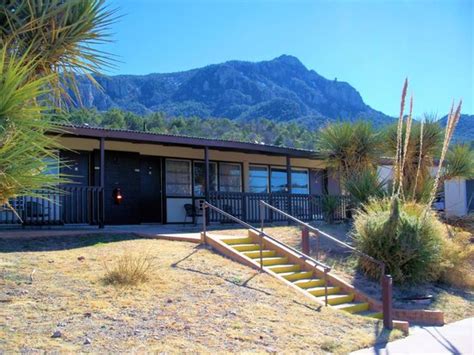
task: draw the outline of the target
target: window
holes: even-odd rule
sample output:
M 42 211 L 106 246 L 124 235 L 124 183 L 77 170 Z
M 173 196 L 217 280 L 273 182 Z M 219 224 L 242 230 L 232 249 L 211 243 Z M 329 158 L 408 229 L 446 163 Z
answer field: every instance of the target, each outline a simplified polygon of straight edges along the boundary
M 272 168 L 271 171 L 271 192 L 275 193 L 276 192 L 286 192 L 287 190 L 287 173 L 286 169 L 282 168 Z
M 292 193 L 299 194 L 308 194 L 309 192 L 309 185 L 308 170 L 292 170 L 291 176 L 292 188 Z
M 205 192 L 205 162 L 194 162 L 194 194 L 197 196 L 204 196 Z M 209 165 L 210 191 L 217 191 L 217 164 L 210 161 Z
M 249 166 L 249 191 L 256 193 L 264 193 L 268 192 L 269 183 L 268 178 L 268 168 L 264 166 Z
M 219 175 L 220 191 L 227 192 L 241 192 L 242 190 L 241 166 L 239 164 L 219 163 Z
M 166 191 L 167 195 L 182 196 L 191 196 L 191 165 L 190 161 L 182 160 L 166 160 Z

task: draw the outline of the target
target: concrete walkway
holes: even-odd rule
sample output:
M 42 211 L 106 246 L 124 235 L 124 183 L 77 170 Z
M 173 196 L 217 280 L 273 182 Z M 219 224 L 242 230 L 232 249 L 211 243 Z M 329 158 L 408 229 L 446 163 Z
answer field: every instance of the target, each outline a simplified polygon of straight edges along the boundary
M 474 318 L 470 318 L 440 327 L 410 327 L 411 335 L 403 339 L 384 344 L 379 344 L 372 348 L 360 350 L 352 353 L 357 355 L 366 354 L 389 354 L 393 355 L 398 354 L 465 354 L 470 355 L 474 354 Z

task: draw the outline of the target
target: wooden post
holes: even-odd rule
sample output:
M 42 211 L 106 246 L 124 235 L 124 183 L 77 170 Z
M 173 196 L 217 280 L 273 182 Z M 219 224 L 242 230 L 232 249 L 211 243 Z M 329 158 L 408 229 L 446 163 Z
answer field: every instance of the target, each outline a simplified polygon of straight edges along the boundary
M 210 203 L 209 199 L 210 195 L 210 174 L 209 153 L 209 148 L 206 146 L 204 150 L 205 170 L 205 201 Z M 205 221 L 205 223 L 209 223 L 209 218 L 205 218 L 208 216 L 204 216 L 208 209 L 204 208 L 203 209 L 203 217 Z
M 393 315 L 392 300 L 393 296 L 392 281 L 392 277 L 389 275 L 384 275 L 383 279 L 382 290 L 383 315 L 383 321 L 385 329 L 393 329 Z
M 100 218 L 99 223 L 99 228 L 104 228 L 105 222 L 105 138 L 101 136 L 100 141 L 100 181 L 101 193 L 99 203 L 99 214 Z
M 292 189 L 291 169 L 291 160 L 289 156 L 286 156 L 286 162 L 287 182 L 287 192 L 288 196 L 287 198 L 288 200 L 287 205 L 288 203 L 288 208 L 287 213 L 291 215 L 292 213 L 291 197 Z M 290 221 L 288 221 L 288 224 L 290 224 Z
M 302 251 L 304 254 L 309 255 L 310 253 L 310 247 L 309 236 L 309 232 L 307 228 L 303 228 L 302 231 Z

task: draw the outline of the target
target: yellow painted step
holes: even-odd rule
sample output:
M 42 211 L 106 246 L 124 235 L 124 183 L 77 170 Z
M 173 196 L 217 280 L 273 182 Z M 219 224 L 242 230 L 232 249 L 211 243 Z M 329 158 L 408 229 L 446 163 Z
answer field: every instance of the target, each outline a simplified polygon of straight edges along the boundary
M 238 244 L 232 245 L 232 248 L 236 249 L 238 251 L 252 251 L 259 250 L 259 248 L 260 248 L 258 244 L 252 244 L 248 243 L 250 244 Z
M 305 290 L 307 291 L 313 295 L 316 296 L 321 296 L 325 295 L 325 288 L 324 286 L 320 287 L 315 287 L 307 289 Z M 338 287 L 332 286 L 328 286 L 327 289 L 328 295 L 336 294 L 336 293 L 340 292 L 340 288 Z
M 359 303 L 355 302 L 351 302 L 349 303 L 345 303 L 336 305 L 335 308 L 351 313 L 361 312 L 366 311 L 369 309 L 369 304 L 364 302 Z
M 313 271 L 298 271 L 296 272 L 290 272 L 280 273 L 280 277 L 281 276 L 284 278 L 289 281 L 301 280 L 311 278 L 313 274 Z
M 269 258 L 264 258 L 263 257 L 262 262 L 264 266 L 268 266 L 284 264 L 288 263 L 288 258 L 286 257 L 267 257 Z M 256 262 L 260 262 L 259 258 Z
M 241 254 L 243 254 L 251 259 L 256 259 L 260 258 L 260 250 L 256 250 L 258 251 L 246 251 Z M 268 258 L 272 256 L 276 256 L 276 251 L 274 250 L 262 250 L 262 255 L 264 258 Z
M 221 241 L 229 245 L 240 244 L 246 244 L 251 243 L 253 242 L 252 238 L 248 237 L 231 237 L 227 238 L 221 238 Z
M 328 304 L 331 305 L 340 305 L 340 304 L 352 302 L 354 298 L 354 294 L 336 294 L 332 295 L 328 295 Z M 323 302 L 325 302 L 325 298 L 326 297 L 322 296 L 317 298 Z
M 294 284 L 301 288 L 306 289 L 313 287 L 323 286 L 325 283 L 323 279 L 311 278 L 307 278 L 309 279 L 298 279 L 292 283 L 294 283 Z
M 282 264 L 278 265 L 273 265 L 268 267 L 270 270 L 276 273 L 285 273 L 290 272 L 299 271 L 301 267 L 297 264 Z

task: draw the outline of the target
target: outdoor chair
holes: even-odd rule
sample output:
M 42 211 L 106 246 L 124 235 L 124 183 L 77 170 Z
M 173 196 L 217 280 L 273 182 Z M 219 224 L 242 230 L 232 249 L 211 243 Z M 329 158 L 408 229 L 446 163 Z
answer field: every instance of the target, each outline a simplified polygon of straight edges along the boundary
M 185 214 L 183 225 L 185 225 L 188 218 L 192 218 L 191 219 L 193 222 L 195 226 L 197 222 L 196 220 L 196 217 L 200 217 L 203 215 L 198 213 L 195 205 L 191 204 L 184 204 Z

